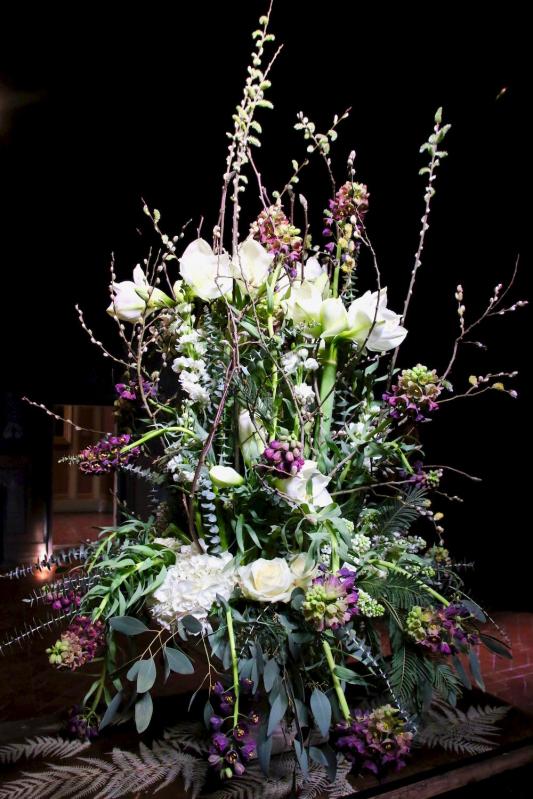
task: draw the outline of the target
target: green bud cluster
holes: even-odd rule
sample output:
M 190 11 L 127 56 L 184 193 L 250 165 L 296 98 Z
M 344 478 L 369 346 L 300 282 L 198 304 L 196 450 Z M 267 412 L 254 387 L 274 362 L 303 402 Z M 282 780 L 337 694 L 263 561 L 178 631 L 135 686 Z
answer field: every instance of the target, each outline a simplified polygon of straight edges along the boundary
M 366 591 L 359 589 L 358 607 L 362 615 L 368 618 L 378 617 L 384 615 L 385 611 L 385 607 L 367 593 Z

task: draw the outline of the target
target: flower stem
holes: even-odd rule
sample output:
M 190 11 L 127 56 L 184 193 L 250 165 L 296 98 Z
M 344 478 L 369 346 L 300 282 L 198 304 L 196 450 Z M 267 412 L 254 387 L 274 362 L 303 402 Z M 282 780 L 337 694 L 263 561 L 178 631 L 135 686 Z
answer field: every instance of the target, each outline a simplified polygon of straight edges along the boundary
M 239 681 L 238 664 L 235 641 L 233 623 L 231 612 L 229 606 L 226 612 L 226 619 L 232 666 L 234 685 L 235 703 L 234 708 L 233 719 L 234 727 L 237 726 L 239 717 Z
M 386 569 L 391 570 L 408 577 L 414 580 L 418 586 L 422 588 L 426 592 L 442 603 L 444 607 L 448 607 L 450 603 L 447 599 L 420 580 L 416 578 L 405 569 L 393 563 L 377 559 L 373 559 L 368 562 Z
M 104 690 L 107 673 L 107 664 L 105 658 L 103 661 L 100 677 L 94 699 L 90 707 L 91 711 L 95 712 L 100 702 L 102 694 Z
M 180 426 L 170 426 L 168 427 L 155 429 L 150 431 L 136 441 L 129 444 L 121 449 L 121 453 L 125 453 L 137 447 L 154 438 L 173 432 L 181 432 L 199 440 L 199 437 L 192 431 Z
M 332 572 L 337 572 L 340 568 L 340 562 L 338 550 L 338 540 L 336 535 L 332 530 L 330 533 L 331 556 L 330 563 L 330 567 Z
M 329 644 L 325 639 L 322 642 L 325 656 L 331 675 L 333 686 L 335 690 L 339 704 L 340 709 L 345 720 L 350 720 L 350 711 L 338 677 L 335 672 L 336 664 Z
M 331 341 L 326 351 L 326 357 L 321 380 L 319 396 L 320 398 L 320 413 L 317 425 L 318 433 L 316 445 L 320 453 L 324 451 L 325 440 L 329 434 L 331 426 L 335 395 L 334 387 L 335 387 L 337 368 L 337 346 L 335 342 Z M 319 465 L 324 463 L 322 453 L 319 457 Z
M 278 382 L 278 370 L 276 362 L 274 360 L 271 371 L 272 387 L 272 437 L 275 438 L 276 434 L 277 424 L 276 401 Z M 272 340 L 274 335 L 273 316 L 269 314 L 267 322 L 269 335 Z

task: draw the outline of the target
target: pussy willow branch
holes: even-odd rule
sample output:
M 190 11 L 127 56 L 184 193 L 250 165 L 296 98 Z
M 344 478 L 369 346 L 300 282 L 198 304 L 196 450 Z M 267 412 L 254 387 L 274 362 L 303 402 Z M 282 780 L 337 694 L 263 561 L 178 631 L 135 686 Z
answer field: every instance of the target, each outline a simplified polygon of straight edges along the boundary
M 461 327 L 461 333 L 455 338 L 451 357 L 447 366 L 442 376 L 441 380 L 445 380 L 450 373 L 455 362 L 460 344 L 464 341 L 465 337 L 471 333 L 471 331 L 487 318 L 497 315 L 503 315 L 508 309 L 501 309 L 501 305 L 504 298 L 512 287 L 515 281 L 519 264 L 519 257 L 517 257 L 511 278 L 507 286 L 499 296 L 495 294 L 491 298 L 487 307 L 479 317 L 467 326 Z

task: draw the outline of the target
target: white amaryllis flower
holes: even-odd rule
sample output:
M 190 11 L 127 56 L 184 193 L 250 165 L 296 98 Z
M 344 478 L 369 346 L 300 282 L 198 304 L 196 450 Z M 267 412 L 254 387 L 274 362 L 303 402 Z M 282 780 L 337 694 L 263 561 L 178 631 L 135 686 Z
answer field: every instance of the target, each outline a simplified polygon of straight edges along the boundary
M 286 317 L 293 320 L 295 324 L 303 325 L 311 335 L 326 339 L 331 338 L 345 331 L 348 326 L 348 317 L 346 309 L 341 298 L 324 297 L 327 283 L 327 276 L 324 272 L 313 282 L 305 280 L 299 284 L 293 284 L 289 295 L 283 304 Z
M 320 281 L 327 282 L 327 275 L 326 268 L 320 264 L 316 257 L 311 257 L 305 262 L 303 272 L 304 281 L 313 284 L 320 278 Z M 280 277 L 277 284 L 277 290 L 275 296 L 275 301 L 281 301 L 288 293 L 289 289 L 300 286 L 302 282 L 302 269 L 300 264 L 295 264 L 297 273 L 297 277 L 291 280 L 285 271 Z
M 189 244 L 179 261 L 181 275 L 184 281 L 192 290 L 194 295 L 206 301 L 210 301 L 231 293 L 233 285 L 233 276 L 229 256 L 225 253 L 215 254 L 209 244 L 204 240 L 200 238 Z
M 145 314 L 162 307 L 173 305 L 173 300 L 158 288 L 150 286 L 140 265 L 137 265 L 133 272 L 133 281 L 124 281 L 117 283 L 113 283 L 113 299 L 107 310 L 110 315 L 123 321 L 134 323 L 140 321 Z
M 239 412 L 238 423 L 238 427 L 239 443 L 245 464 L 249 465 L 259 460 L 266 447 L 266 440 L 267 434 L 260 422 L 252 418 L 248 410 L 243 409 Z
M 318 507 L 325 507 L 333 502 L 333 500 L 326 487 L 329 483 L 331 478 L 324 475 L 318 470 L 316 462 L 311 460 L 305 460 L 302 468 L 295 476 L 288 479 L 277 480 L 276 483 L 282 492 L 298 503 L 306 503 L 311 506 Z
M 239 245 L 237 254 L 232 263 L 233 273 L 242 291 L 245 293 L 253 294 L 265 284 L 269 274 L 271 265 L 274 257 L 274 253 L 269 253 L 261 244 L 251 237 Z
M 285 558 L 276 558 L 269 560 L 261 558 L 238 569 L 238 576 L 239 584 L 244 595 L 250 599 L 263 602 L 288 602 L 295 586 L 294 577 Z
M 235 487 L 243 484 L 244 480 L 243 476 L 239 474 L 236 470 L 231 467 L 216 465 L 209 470 L 209 476 L 214 484 L 220 487 Z
M 191 615 L 201 621 L 205 620 L 218 595 L 228 600 L 234 588 L 236 579 L 232 564 L 233 558 L 230 553 L 224 552 L 218 556 L 210 555 L 191 547 L 183 547 L 176 558 L 176 564 L 169 567 L 163 583 L 154 593 L 150 601 L 151 613 L 160 625 L 168 629 L 180 618 Z
M 334 337 L 343 332 L 348 326 L 348 317 L 346 309 L 341 298 L 328 298 L 322 302 L 320 309 L 320 314 L 321 338 L 325 339 Z
M 407 330 L 400 324 L 402 317 L 386 307 L 387 299 L 387 289 L 383 288 L 379 293 L 368 291 L 352 303 L 348 309 L 348 328 L 341 337 L 353 340 L 361 347 L 365 345 L 368 350 L 375 352 L 384 352 L 395 348 L 401 344 L 407 334 Z

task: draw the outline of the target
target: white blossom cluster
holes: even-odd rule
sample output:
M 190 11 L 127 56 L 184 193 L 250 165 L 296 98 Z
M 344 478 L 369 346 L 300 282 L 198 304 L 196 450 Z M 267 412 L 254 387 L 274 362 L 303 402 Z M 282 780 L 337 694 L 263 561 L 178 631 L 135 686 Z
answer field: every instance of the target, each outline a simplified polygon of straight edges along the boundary
M 151 612 L 156 621 L 166 629 L 170 629 L 177 620 L 190 614 L 204 623 L 208 614 L 218 595 L 228 600 L 236 583 L 235 571 L 232 564 L 233 556 L 228 552 L 223 552 L 218 556 L 210 555 L 191 546 L 183 546 L 177 556 L 175 565 L 169 567 L 163 583 L 154 593 L 152 597 Z

